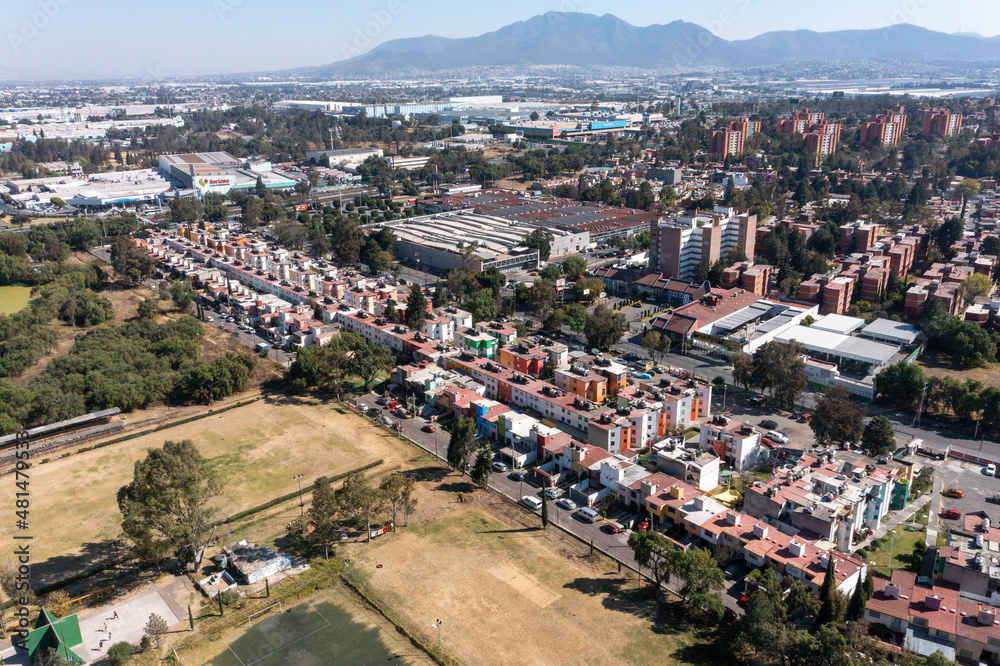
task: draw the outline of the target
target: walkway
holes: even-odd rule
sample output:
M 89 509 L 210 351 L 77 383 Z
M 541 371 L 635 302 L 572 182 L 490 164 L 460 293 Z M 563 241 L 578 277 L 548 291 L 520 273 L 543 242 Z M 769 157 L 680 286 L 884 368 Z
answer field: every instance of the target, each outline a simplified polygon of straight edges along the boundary
M 941 494 L 943 480 L 935 476 L 932 487 L 931 492 L 933 499 L 933 503 L 931 507 L 926 536 L 926 544 L 929 549 L 934 548 L 937 542 L 938 530 L 937 528 L 940 514 Z
M 854 546 L 855 553 L 858 549 L 867 546 L 874 538 L 882 538 L 897 526 L 908 521 L 924 506 L 936 495 L 932 492 L 928 492 L 923 495 L 914 502 L 910 504 L 903 510 L 897 513 L 888 521 L 880 525 L 868 538 Z

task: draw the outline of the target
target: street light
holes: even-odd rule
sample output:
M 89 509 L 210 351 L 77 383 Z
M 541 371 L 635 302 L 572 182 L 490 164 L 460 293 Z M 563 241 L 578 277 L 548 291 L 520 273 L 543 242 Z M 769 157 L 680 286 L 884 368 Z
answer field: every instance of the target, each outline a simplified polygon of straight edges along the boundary
M 896 529 L 891 531 L 892 536 L 890 542 L 890 556 L 888 565 L 891 573 L 892 567 L 892 560 L 893 554 L 894 538 L 896 534 Z
M 298 481 L 298 489 L 300 501 L 300 515 L 304 515 L 304 503 L 302 498 L 301 479 L 305 475 L 299 474 L 292 479 Z
M 431 624 L 432 628 L 436 628 L 438 632 L 439 644 L 439 653 L 441 650 L 441 619 L 437 619 L 435 624 Z

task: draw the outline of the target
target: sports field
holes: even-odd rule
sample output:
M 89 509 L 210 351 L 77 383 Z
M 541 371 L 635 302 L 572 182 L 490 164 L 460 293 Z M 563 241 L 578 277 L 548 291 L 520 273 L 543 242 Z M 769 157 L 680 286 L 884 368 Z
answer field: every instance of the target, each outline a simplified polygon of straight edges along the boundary
M 380 618 L 368 612 L 340 589 L 324 591 L 308 602 L 291 608 L 273 609 L 269 614 L 231 634 L 232 642 L 225 647 L 221 642 L 204 648 L 223 650 L 213 657 L 200 657 L 198 652 L 185 653 L 182 657 L 186 664 L 192 658 L 213 666 L 322 666 L 341 664 L 431 663 L 429 659 L 388 627 Z
M 144 457 L 149 448 L 162 446 L 165 440 L 192 439 L 223 484 L 222 494 L 211 501 L 221 518 L 297 490 L 296 476 L 302 474 L 303 487 L 322 475 L 332 476 L 383 458 L 383 468 L 389 468 L 412 456 L 411 448 L 342 407 L 283 397 L 260 400 L 249 405 L 121 443 L 33 466 L 30 473 L 32 532 L 37 535 L 33 543 L 33 573 L 40 582 L 62 579 L 84 568 L 90 568 L 114 555 L 109 541 L 120 537 L 120 517 L 116 501 L 117 489 L 131 481 L 134 462 Z M 0 486 L 0 500 L 13 505 L 15 486 L 11 483 Z M 0 539 L 11 539 L 11 524 L 0 525 Z
M 547 533 L 537 528 L 538 519 L 491 494 L 476 492 L 471 503 L 455 504 L 452 492 L 437 492 L 423 498 L 412 524 L 369 545 L 358 544 L 342 549 L 371 597 L 429 645 L 437 642 L 436 630 L 429 625 L 442 619 L 442 650 L 464 664 L 544 665 L 576 663 L 599 664 L 723 664 L 705 650 L 715 631 L 691 626 L 671 603 L 659 609 L 648 593 L 648 585 L 602 556 L 590 557 L 588 547 L 557 531 Z M 453 473 L 442 486 L 446 488 L 458 478 Z
M 29 303 L 31 291 L 31 287 L 19 286 L 4 286 L 0 288 L 0 314 L 8 314 L 17 312 L 25 308 Z

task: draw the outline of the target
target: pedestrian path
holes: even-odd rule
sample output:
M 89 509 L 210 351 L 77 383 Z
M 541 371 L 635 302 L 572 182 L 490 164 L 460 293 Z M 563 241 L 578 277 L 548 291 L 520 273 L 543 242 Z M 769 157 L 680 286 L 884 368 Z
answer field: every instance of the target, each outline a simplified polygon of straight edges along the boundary
M 855 551 L 868 545 L 872 540 L 883 537 L 896 527 L 903 523 L 908 522 L 923 506 L 927 505 L 936 494 L 932 492 L 923 495 L 904 509 L 898 512 L 888 521 L 882 524 L 867 538 L 862 542 L 855 544 Z
M 943 483 L 941 479 L 935 478 L 932 486 L 932 490 L 931 494 L 933 499 L 929 517 L 925 543 L 929 549 L 936 546 L 938 531 L 937 526 L 940 513 L 941 492 Z

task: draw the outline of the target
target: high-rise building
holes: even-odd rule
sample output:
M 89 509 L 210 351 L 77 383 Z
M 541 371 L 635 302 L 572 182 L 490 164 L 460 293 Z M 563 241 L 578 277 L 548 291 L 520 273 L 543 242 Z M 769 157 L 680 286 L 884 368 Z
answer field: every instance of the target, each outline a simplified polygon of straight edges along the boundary
M 738 214 L 734 208 L 717 207 L 710 213 L 697 213 L 693 216 L 682 216 L 674 218 L 661 218 L 651 223 L 650 232 L 650 270 L 682 280 L 692 280 L 703 260 L 711 264 L 721 259 L 726 259 L 734 251 L 739 250 L 750 260 L 754 255 L 757 217 L 747 213 Z
M 810 153 L 826 155 L 835 153 L 838 147 L 841 130 L 841 125 L 838 123 L 828 123 L 824 122 L 812 125 L 807 132 L 803 134 L 800 140 L 801 145 Z
M 709 153 L 716 154 L 724 158 L 729 155 L 739 155 L 744 153 L 746 142 L 760 131 L 761 121 L 753 121 L 746 117 L 742 117 L 737 120 L 730 122 L 725 128 L 711 132 L 709 143 Z
M 779 134 L 802 133 L 810 131 L 811 126 L 819 124 L 825 123 L 825 113 L 821 112 L 816 112 L 807 108 L 802 111 L 778 119 L 777 124 L 777 131 Z
M 872 115 L 869 122 L 861 123 L 859 127 L 859 139 L 861 147 L 880 145 L 884 146 L 896 145 L 900 137 L 905 133 L 907 122 L 904 107 L 897 105 L 882 114 L 876 114 Z
M 963 117 L 961 113 L 953 114 L 947 109 L 937 108 L 928 110 L 925 115 L 925 120 L 923 132 L 924 137 L 936 136 L 943 137 L 952 136 L 961 132 Z

